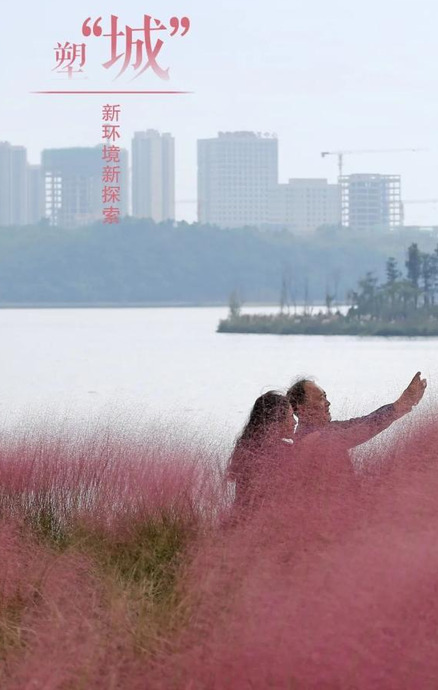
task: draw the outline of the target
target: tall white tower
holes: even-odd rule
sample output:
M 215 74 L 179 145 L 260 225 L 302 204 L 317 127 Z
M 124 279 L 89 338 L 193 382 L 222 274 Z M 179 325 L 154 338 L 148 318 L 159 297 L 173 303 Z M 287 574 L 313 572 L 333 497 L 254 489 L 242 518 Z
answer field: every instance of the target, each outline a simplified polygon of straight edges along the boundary
M 133 216 L 139 218 L 150 218 L 157 222 L 175 219 L 175 155 L 174 138 L 168 133 L 161 134 L 155 130 L 148 130 L 144 132 L 135 132 L 132 142 L 132 204 Z

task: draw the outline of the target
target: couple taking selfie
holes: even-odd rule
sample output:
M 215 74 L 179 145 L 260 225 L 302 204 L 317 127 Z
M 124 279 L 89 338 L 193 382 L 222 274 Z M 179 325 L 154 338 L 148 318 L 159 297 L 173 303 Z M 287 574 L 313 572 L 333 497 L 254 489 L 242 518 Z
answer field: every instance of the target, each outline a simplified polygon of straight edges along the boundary
M 417 372 L 407 387 L 395 402 L 383 406 L 367 415 L 342 421 L 331 421 L 330 404 L 324 390 L 310 379 L 298 379 L 287 391 L 285 395 L 271 390 L 257 398 L 244 428 L 237 440 L 228 467 L 227 478 L 235 483 L 235 507 L 240 510 L 257 506 L 266 497 L 275 475 L 283 471 L 287 477 L 294 473 L 303 461 L 306 450 L 315 449 L 317 444 L 320 454 L 322 449 L 336 449 L 330 455 L 331 472 L 338 472 L 340 476 L 354 476 L 354 469 L 348 450 L 369 440 L 387 428 L 395 421 L 410 412 L 422 399 L 427 385 L 426 379 L 421 379 L 421 372 Z

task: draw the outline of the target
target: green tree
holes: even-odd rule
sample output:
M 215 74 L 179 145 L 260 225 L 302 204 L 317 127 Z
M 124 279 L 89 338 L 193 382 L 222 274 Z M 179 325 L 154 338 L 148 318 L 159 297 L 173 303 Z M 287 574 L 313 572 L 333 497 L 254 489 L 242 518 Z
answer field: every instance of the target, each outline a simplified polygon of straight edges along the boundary
M 393 286 L 399 279 L 401 275 L 400 271 L 398 269 L 398 265 L 396 259 L 393 257 L 389 257 L 386 262 L 386 271 L 387 285 Z
M 407 271 L 407 276 L 408 280 L 415 289 L 416 291 L 414 298 L 415 308 L 418 306 L 419 283 L 422 267 L 422 260 L 421 253 L 416 243 L 412 243 L 408 249 L 408 256 L 405 264 Z
M 432 282 L 431 297 L 432 305 L 435 305 L 435 298 L 438 291 L 438 245 L 434 250 L 431 255 L 432 271 Z
M 374 273 L 369 271 L 361 281 L 360 279 L 358 286 L 360 290 L 350 292 L 349 295 L 352 306 L 349 314 L 359 316 L 370 316 L 374 317 L 378 316 L 379 311 L 378 288 L 378 280 Z
M 434 284 L 436 269 L 434 254 L 421 253 L 421 273 L 422 285 L 424 300 L 424 306 L 427 308 L 433 304 L 434 300 Z
M 289 315 L 290 309 L 290 294 L 291 292 L 289 271 L 284 268 L 283 272 L 281 284 L 280 299 L 280 312 L 282 315 L 285 311 Z
M 233 290 L 229 298 L 229 319 L 235 319 L 239 317 L 241 312 L 242 302 L 239 294 L 237 290 Z

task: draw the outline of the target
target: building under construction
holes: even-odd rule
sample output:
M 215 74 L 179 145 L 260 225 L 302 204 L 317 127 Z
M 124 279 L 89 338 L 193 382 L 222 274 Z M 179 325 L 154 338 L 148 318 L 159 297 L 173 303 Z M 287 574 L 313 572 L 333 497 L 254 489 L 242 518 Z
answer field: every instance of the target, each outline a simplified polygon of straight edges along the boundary
M 66 228 L 90 224 L 102 219 L 102 145 L 94 147 L 79 147 L 59 149 L 47 149 L 42 152 L 42 165 L 45 182 L 45 214 L 51 225 Z M 120 149 L 120 164 L 122 183 L 120 187 L 120 216 L 125 216 L 128 212 L 128 155 L 126 150 Z
M 393 229 L 402 225 L 403 221 L 403 210 L 401 198 L 401 179 L 399 175 L 364 174 L 353 174 L 340 177 L 342 216 L 342 225 L 359 232 L 377 230 Z

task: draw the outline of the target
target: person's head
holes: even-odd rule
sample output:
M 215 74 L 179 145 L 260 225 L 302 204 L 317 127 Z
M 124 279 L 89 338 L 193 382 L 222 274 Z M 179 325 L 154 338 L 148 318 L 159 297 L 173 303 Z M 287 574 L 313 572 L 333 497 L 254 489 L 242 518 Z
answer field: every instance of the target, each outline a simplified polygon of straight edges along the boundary
M 293 410 L 286 396 L 274 391 L 270 391 L 257 398 L 252 409 L 247 423 L 240 437 L 241 441 L 253 441 L 264 439 L 271 439 L 289 437 L 293 433 L 294 423 Z
M 295 415 L 301 423 L 317 426 L 321 426 L 327 424 L 331 419 L 330 410 L 330 403 L 327 399 L 326 392 L 313 381 L 308 379 L 298 379 L 288 390 L 286 394 Z

